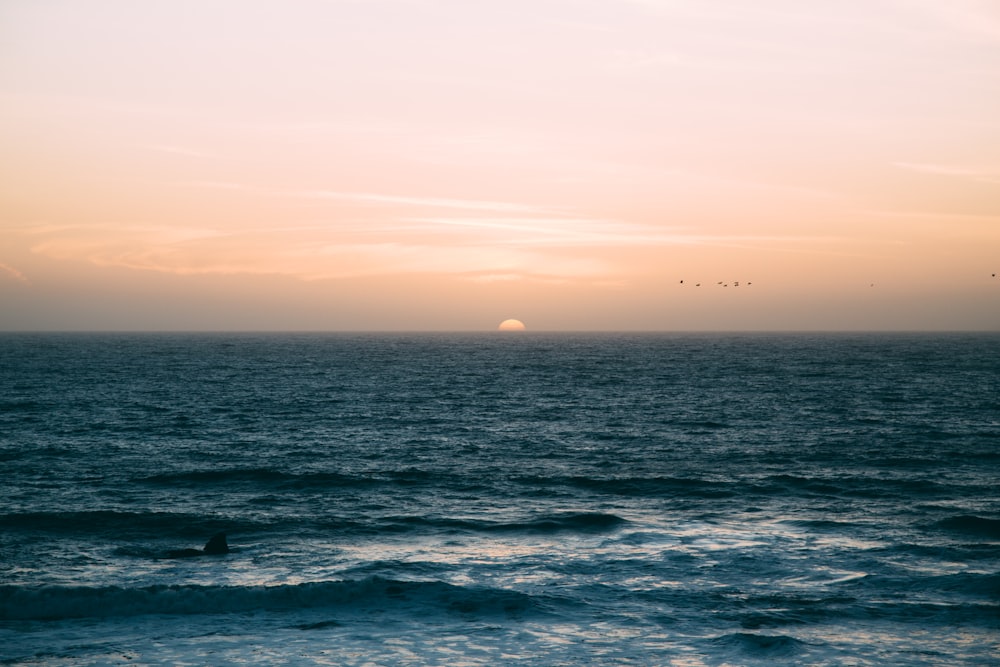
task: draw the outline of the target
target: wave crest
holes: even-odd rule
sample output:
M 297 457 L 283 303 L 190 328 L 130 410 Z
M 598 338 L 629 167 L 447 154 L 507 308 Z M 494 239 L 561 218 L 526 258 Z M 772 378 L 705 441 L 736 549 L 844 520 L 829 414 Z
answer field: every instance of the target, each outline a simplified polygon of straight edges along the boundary
M 139 588 L 105 587 L 38 587 L 0 586 L 0 620 L 55 620 L 71 618 L 124 617 L 147 615 L 190 615 L 293 610 L 334 607 L 377 607 L 381 609 L 410 605 L 424 612 L 433 610 L 482 616 L 523 614 L 537 607 L 539 601 L 526 594 L 500 589 L 457 586 L 437 581 L 400 581 L 374 576 L 365 579 L 306 583 L 296 585 L 250 586 L 157 585 Z
M 496 522 L 459 519 L 412 517 L 404 517 L 397 520 L 396 530 L 403 530 L 415 527 L 427 527 L 448 530 L 493 533 L 522 533 L 597 532 L 609 531 L 629 522 L 615 515 L 602 513 L 566 513 L 540 517 L 532 520 L 505 522 Z
M 980 517 L 973 515 L 962 515 L 947 518 L 937 522 L 935 526 L 944 530 L 994 539 L 1000 539 L 1000 520 Z

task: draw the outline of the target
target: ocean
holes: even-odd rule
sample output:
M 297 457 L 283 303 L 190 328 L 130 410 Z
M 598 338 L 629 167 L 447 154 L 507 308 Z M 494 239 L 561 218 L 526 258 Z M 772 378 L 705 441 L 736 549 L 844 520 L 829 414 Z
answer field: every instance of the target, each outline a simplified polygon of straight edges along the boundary
M 460 334 L 2 334 L 0 345 L 0 663 L 13 665 L 959 665 L 1000 665 L 1000 334 L 548 334 L 527 332 Z M 219 531 L 228 536 L 229 554 L 169 558 L 170 550 L 199 549 Z

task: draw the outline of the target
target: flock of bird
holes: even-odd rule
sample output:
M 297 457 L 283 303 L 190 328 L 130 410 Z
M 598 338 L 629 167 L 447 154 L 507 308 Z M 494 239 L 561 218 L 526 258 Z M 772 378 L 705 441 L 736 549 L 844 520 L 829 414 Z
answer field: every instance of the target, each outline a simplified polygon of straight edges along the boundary
M 729 282 L 719 281 L 716 284 L 720 286 L 727 287 L 729 286 Z M 733 281 L 733 286 L 738 288 L 741 284 L 741 281 Z M 694 283 L 694 287 L 699 287 L 703 284 L 700 282 Z M 679 284 L 684 285 L 686 284 L 684 279 L 679 280 Z M 744 285 L 748 286 L 752 285 L 752 282 L 743 282 Z M 997 274 L 992 272 L 991 277 L 995 279 L 997 276 Z M 875 287 L 874 283 L 870 283 L 870 287 Z
M 725 287 L 729 286 L 729 282 L 719 281 L 718 280 L 717 285 Z M 738 287 L 741 285 L 741 281 L 733 281 L 733 286 Z M 694 284 L 696 288 L 699 287 L 703 284 L 699 282 Z M 743 284 L 747 286 L 752 285 L 752 282 L 744 282 Z M 685 285 L 685 281 L 683 279 L 679 281 L 681 285 Z

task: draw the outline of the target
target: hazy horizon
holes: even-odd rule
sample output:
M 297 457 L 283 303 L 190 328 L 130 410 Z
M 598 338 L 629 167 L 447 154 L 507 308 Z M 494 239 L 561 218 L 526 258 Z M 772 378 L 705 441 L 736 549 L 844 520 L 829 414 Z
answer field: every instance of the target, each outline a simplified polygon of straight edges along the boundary
M 682 338 L 704 336 L 764 337 L 773 336 L 825 336 L 840 337 L 863 336 L 967 336 L 1000 334 L 1000 331 L 985 329 L 938 329 L 870 329 L 812 330 L 804 329 L 742 330 L 730 329 L 708 330 L 682 329 L 649 329 L 527 330 L 516 332 L 499 331 L 495 329 L 384 329 L 380 330 L 350 329 L 176 329 L 14 329 L 0 330 L 0 335 L 18 336 L 23 335 L 167 335 L 190 336 L 210 335 L 231 336 L 365 336 L 400 336 L 479 335 L 515 338 L 522 336 L 647 336 L 666 336 Z
M 1000 46 L 1000 7 L 976 0 L 880 0 L 809 4 L 784 0 L 554 0 L 472 3 L 453 0 L 300 0 L 295 2 L 13 1 L 0 5 L 0 331 L 490 331 L 507 318 L 521 319 L 530 331 L 1000 331 Z

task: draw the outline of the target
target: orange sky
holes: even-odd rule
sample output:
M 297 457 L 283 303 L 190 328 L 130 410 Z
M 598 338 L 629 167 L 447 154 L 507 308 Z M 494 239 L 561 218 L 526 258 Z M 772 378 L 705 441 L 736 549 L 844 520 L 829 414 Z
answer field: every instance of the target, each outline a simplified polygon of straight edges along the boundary
M 7 0 L 0 5 L 0 329 L 197 330 L 492 330 L 507 317 L 521 319 L 530 330 L 1000 329 L 1000 228 L 1000 5 L 990 0 L 757 0 L 469 0 L 113 1 Z

